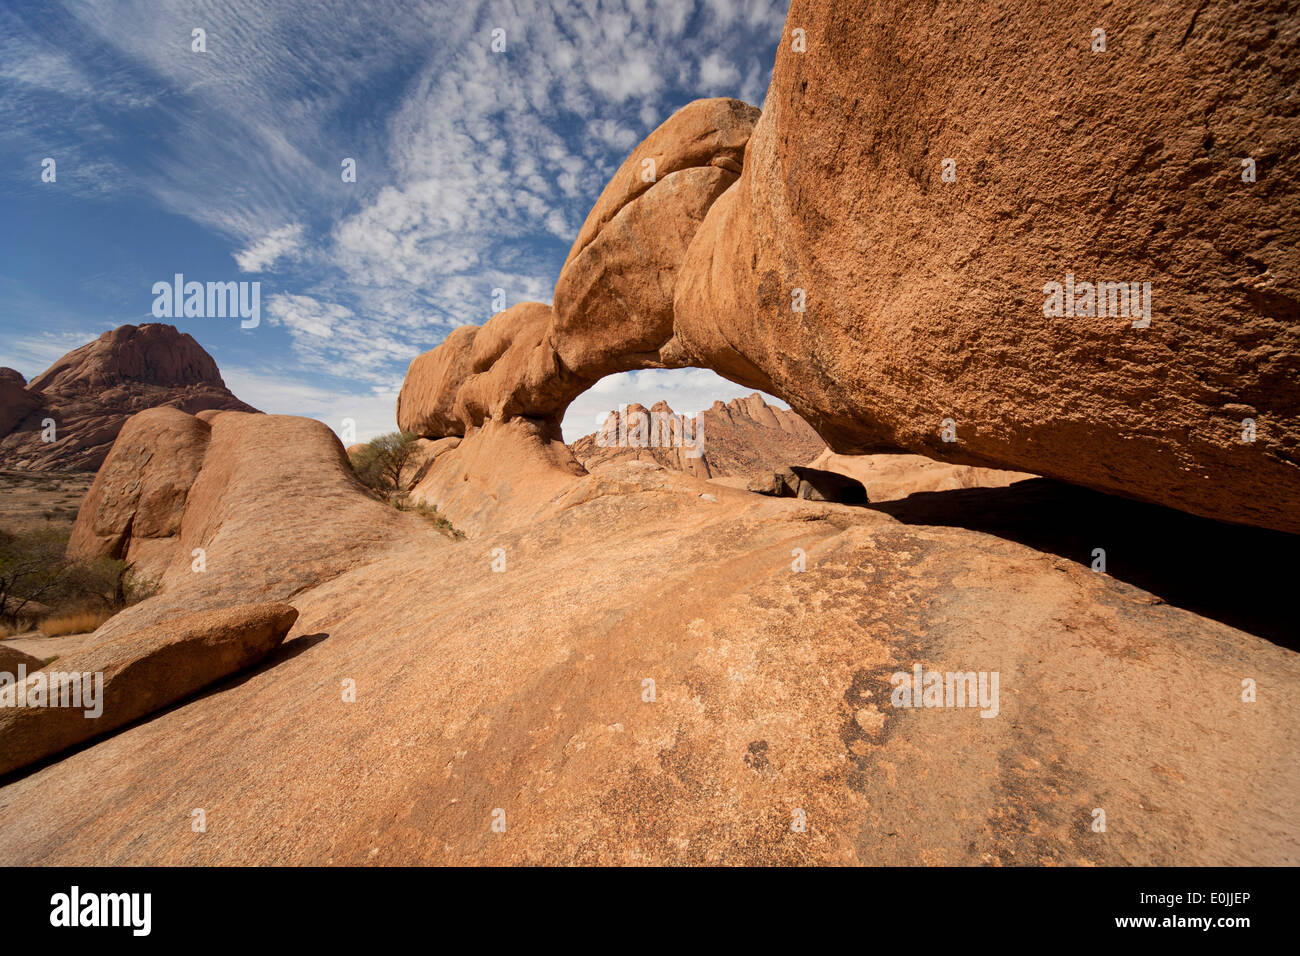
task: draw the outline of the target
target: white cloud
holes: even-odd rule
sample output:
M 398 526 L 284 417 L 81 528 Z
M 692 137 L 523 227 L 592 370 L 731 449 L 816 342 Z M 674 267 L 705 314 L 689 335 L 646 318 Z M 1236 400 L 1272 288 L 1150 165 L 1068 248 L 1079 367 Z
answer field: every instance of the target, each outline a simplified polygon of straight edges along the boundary
M 589 74 L 590 81 L 594 89 L 604 94 L 608 98 L 620 103 L 634 97 L 645 98 L 658 91 L 663 82 L 662 73 L 644 55 L 634 54 L 626 61 L 608 72 L 598 72 Z
M 292 294 L 274 294 L 268 300 L 268 314 L 272 323 L 283 325 L 295 336 L 328 337 L 332 336 L 335 323 L 344 322 L 352 317 L 352 312 L 344 306 L 321 302 L 309 296 Z
M 392 323 L 362 319 L 346 306 L 305 295 L 278 293 L 268 297 L 266 313 L 270 324 L 284 328 L 289 334 L 293 351 L 301 368 L 320 371 L 356 383 L 386 386 L 401 375 L 412 358 L 422 349 L 408 341 Z
M 638 144 L 643 137 L 635 130 L 616 121 L 608 119 L 601 119 L 588 122 L 588 133 L 604 142 L 614 149 L 629 152 Z
M 19 371 L 29 382 L 45 371 L 56 361 L 69 352 L 96 339 L 105 329 L 93 331 L 40 332 L 20 340 L 7 337 L 0 345 L 0 367 L 8 367 Z
M 301 253 L 305 244 L 304 227 L 300 224 L 290 224 L 273 231 L 233 254 L 239 269 L 244 272 L 263 272 L 269 270 L 278 260 L 297 258 Z
M 735 88 L 739 83 L 741 76 L 740 70 L 720 53 L 714 52 L 705 57 L 699 64 L 699 80 L 702 87 L 710 91 L 715 91 Z

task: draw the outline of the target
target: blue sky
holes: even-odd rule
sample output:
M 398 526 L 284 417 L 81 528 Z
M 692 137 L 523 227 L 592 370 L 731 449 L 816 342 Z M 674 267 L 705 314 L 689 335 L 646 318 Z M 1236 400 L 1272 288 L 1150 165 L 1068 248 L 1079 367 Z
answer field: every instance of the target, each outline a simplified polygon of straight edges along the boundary
M 188 281 L 260 281 L 262 320 L 258 329 L 241 329 L 238 318 L 163 319 L 192 334 L 215 358 L 236 395 L 267 411 L 319 417 L 336 429 L 350 416 L 362 439 L 395 428 L 393 405 L 408 363 L 460 324 L 482 324 L 492 313 L 492 289 L 503 288 L 506 302 L 550 301 L 555 278 L 578 228 L 611 174 L 635 145 L 677 108 L 698 97 L 729 95 L 761 106 L 788 3 L 783 0 L 624 0 L 620 2 L 336 2 L 332 0 L 65 0 L 61 3 L 7 0 L 0 14 L 0 362 L 32 377 L 67 351 L 120 324 L 152 321 L 153 284 L 183 272 Z M 623 402 L 665 399 L 681 413 L 747 392 L 706 371 L 684 370 L 611 376 L 576 402 L 565 422 L 569 440 L 593 429 L 598 413 Z M 355 158 L 356 183 L 342 182 L 340 163 Z M 42 160 L 55 159 L 56 182 L 42 182 Z M 204 29 L 207 52 L 192 51 L 193 29 Z M 505 52 L 491 51 L 494 29 L 505 30 Z

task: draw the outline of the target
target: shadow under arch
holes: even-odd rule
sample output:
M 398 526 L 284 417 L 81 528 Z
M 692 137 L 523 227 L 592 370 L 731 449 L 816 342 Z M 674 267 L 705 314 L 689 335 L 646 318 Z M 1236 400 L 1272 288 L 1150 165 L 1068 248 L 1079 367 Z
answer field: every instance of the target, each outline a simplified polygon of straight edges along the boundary
M 1091 567 L 1094 548 L 1104 548 L 1108 575 L 1151 593 L 1171 605 L 1208 617 L 1292 650 L 1300 650 L 1300 628 L 1295 607 L 1295 574 L 1300 565 L 1300 536 L 1250 526 L 1230 524 L 1049 479 L 1033 478 L 1002 487 L 915 493 L 907 498 L 866 505 L 907 524 L 958 527 L 998 536 Z

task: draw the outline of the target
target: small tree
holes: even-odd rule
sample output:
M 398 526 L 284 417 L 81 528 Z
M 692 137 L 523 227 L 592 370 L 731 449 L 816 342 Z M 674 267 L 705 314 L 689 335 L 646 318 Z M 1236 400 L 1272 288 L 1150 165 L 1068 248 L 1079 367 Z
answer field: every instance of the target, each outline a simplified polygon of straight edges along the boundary
M 138 571 L 133 564 L 120 559 L 103 557 L 70 563 L 59 597 L 71 603 L 96 605 L 114 613 L 154 595 L 158 590 L 158 582 Z
M 26 610 L 29 617 L 36 606 L 45 605 L 78 608 L 96 605 L 112 613 L 153 595 L 158 589 L 157 582 L 140 574 L 126 561 L 107 557 L 73 561 L 66 556 L 67 532 L 54 528 L 44 528 L 17 535 L 0 529 L 0 617 L 14 624 Z
M 376 437 L 349 456 L 353 468 L 361 481 L 369 487 L 384 494 L 401 495 L 407 490 L 401 476 L 417 450 L 418 437 L 412 433 L 394 432 Z
M 29 605 L 58 595 L 69 572 L 69 565 L 65 557 L 66 535 L 53 528 L 44 528 L 22 534 L 15 534 L 0 530 L 0 616 L 12 621 Z

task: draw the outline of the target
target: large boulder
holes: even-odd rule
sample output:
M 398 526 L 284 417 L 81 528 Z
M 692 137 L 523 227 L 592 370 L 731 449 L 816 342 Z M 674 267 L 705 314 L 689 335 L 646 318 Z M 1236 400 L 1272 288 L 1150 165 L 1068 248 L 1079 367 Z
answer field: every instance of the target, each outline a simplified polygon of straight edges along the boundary
M 411 492 L 412 500 L 435 507 L 456 529 L 473 538 L 490 528 L 527 524 L 551 510 L 555 499 L 585 473 L 563 442 L 558 424 L 521 416 L 504 420 L 488 419 L 465 440 L 456 442 L 446 440 Z
M 678 110 L 638 145 L 606 184 L 575 239 L 565 263 L 566 269 L 621 210 L 674 172 L 698 167 L 713 167 L 739 174 L 745 148 L 761 111 L 739 100 L 725 98 L 697 99 Z
M 756 493 L 776 497 L 786 497 L 846 504 L 868 504 L 868 498 L 865 488 L 859 481 L 846 475 L 804 466 L 789 466 L 755 478 L 748 483 L 747 490 Z
M 762 114 L 750 133 L 751 109 L 731 101 L 703 101 L 678 112 L 634 151 L 602 193 L 560 272 L 550 326 L 512 314 L 500 330 L 516 337 L 479 376 L 409 375 L 400 411 L 430 439 L 519 415 L 558 421 L 568 403 L 599 376 L 636 368 L 698 366 L 786 400 L 838 454 L 915 453 L 957 465 L 1034 473 L 1226 520 L 1300 533 L 1300 265 L 1292 253 L 1300 230 L 1300 175 L 1278 159 L 1300 150 L 1300 126 L 1279 73 L 1296 51 L 1287 3 L 1264 0 L 1243 29 L 1224 6 L 1185 13 L 1160 0 L 1143 0 L 1100 18 L 1042 9 L 1020 13 L 1005 27 L 1005 3 L 986 0 L 959 9 L 795 0 Z M 460 369 L 459 339 L 420 367 Z M 661 160 L 649 182 L 639 174 L 654 156 Z
M 541 303 L 524 302 L 495 315 L 479 329 L 470 351 L 470 374 L 465 380 L 455 400 L 457 418 L 465 429 L 479 427 L 488 418 L 503 420 L 518 416 L 545 417 L 568 404 L 571 396 L 555 393 L 547 385 L 560 380 L 548 334 L 553 316 L 551 308 Z M 575 385 L 574 394 L 580 393 L 588 383 Z
M 567 367 L 593 380 L 627 365 L 626 357 L 646 352 L 649 365 L 659 364 L 658 351 L 673 335 L 673 296 L 677 270 L 693 235 L 713 202 L 736 180 L 738 174 L 722 167 L 702 166 L 671 173 L 639 197 L 626 204 L 564 268 L 556 284 L 554 299 L 556 352 Z
M 169 621 L 62 658 L 48 670 L 29 674 L 22 686 L 16 682 L 0 687 L 0 775 L 112 731 L 175 702 L 224 677 L 254 665 L 280 644 L 299 614 L 288 604 L 271 603 L 246 605 L 197 613 Z M 75 699 L 79 706 L 67 706 Z
M 439 346 L 412 361 L 398 401 L 398 426 L 427 438 L 463 436 L 489 419 L 502 421 L 521 416 L 557 424 L 571 401 L 606 374 L 634 369 L 682 365 L 672 358 L 672 308 L 676 270 L 708 208 L 736 179 L 747 140 L 758 117 L 758 110 L 735 99 L 699 99 L 676 112 L 631 153 L 608 183 L 579 232 L 557 282 L 553 307 L 538 303 L 521 303 L 493 316 L 483 327 L 459 327 Z
M 871 502 L 903 499 L 914 494 L 978 488 L 1004 488 L 1016 482 L 1034 478 L 1032 474 L 940 462 L 924 456 L 905 454 L 886 454 L 855 456 L 836 455 L 826 449 L 809 463 L 810 467 L 842 474 L 855 479 L 862 484 Z
M 0 674 L 6 674 L 16 678 L 19 666 L 25 667 L 29 673 L 40 668 L 43 662 L 39 659 L 16 648 L 0 643 Z
M 739 176 L 744 149 L 760 111 L 736 99 L 717 98 L 694 101 L 673 114 L 631 153 L 605 187 L 575 240 L 555 286 L 552 343 L 562 365 L 579 377 L 593 381 L 612 372 L 663 365 L 661 353 L 673 333 L 673 298 L 677 269 L 694 234 L 709 207 Z
M 69 546 L 72 557 L 115 555 L 135 561 L 159 582 L 161 594 L 116 614 L 96 632 L 104 639 L 136 630 L 185 611 L 223 607 L 235 602 L 283 601 L 346 570 L 381 547 L 419 531 L 420 522 L 375 499 L 359 482 L 335 433 L 320 421 L 290 416 L 222 412 L 207 420 L 162 408 L 137 417 L 126 430 L 84 502 Z
M 483 327 L 465 326 L 453 331 L 441 345 L 417 357 L 411 364 L 398 399 L 397 420 L 400 429 L 431 439 L 465 435 L 491 418 L 502 421 L 519 416 L 557 421 L 572 399 L 590 387 L 594 379 L 581 379 L 561 364 L 551 344 L 552 308 L 542 303 L 523 302 L 496 314 Z
M 30 417 L 42 406 L 39 396 L 28 391 L 19 374 L 16 379 L 12 376 L 0 378 L 0 437 L 7 435 Z M 9 369 L 3 369 L 4 372 L 13 372 Z
M 1300 262 L 1293 254 L 1300 227 L 1300 173 L 1279 159 L 1300 150 L 1300 124 L 1280 76 L 1296 52 L 1290 4 L 1275 0 L 1254 6 L 1247 27 L 1227 4 L 1184 10 L 1158 0 L 1143 0 L 1098 15 L 1063 15 L 1058 8 L 1009 9 L 991 0 L 950 7 L 794 0 L 761 119 L 749 143 L 740 180 L 713 205 L 693 241 L 676 283 L 675 334 L 693 362 L 783 397 L 840 453 L 860 454 L 895 446 L 943 460 L 1034 472 L 1231 521 L 1300 532 Z M 1132 316 L 1087 314 L 1084 281 L 1151 283 L 1150 326 L 1134 328 Z M 1079 283 L 1074 315 L 1053 314 L 1052 283 Z M 1093 28 L 1106 31 L 1106 52 L 1092 52 Z M 1242 181 L 1246 158 L 1254 160 L 1257 182 Z M 804 290 L 805 312 L 792 308 L 795 289 Z
M 161 572 L 175 557 L 187 496 L 203 464 L 211 433 L 210 424 L 175 408 L 159 407 L 138 413 L 126 422 L 81 506 L 69 540 L 68 555 L 78 559 L 104 557 L 121 558 L 136 564 L 141 570 Z
M 455 402 L 461 386 L 470 373 L 470 357 L 479 326 L 462 326 L 450 333 L 439 347 L 418 355 L 410 364 L 398 399 L 396 419 L 401 431 L 432 437 L 463 435 L 464 429 L 455 412 Z

